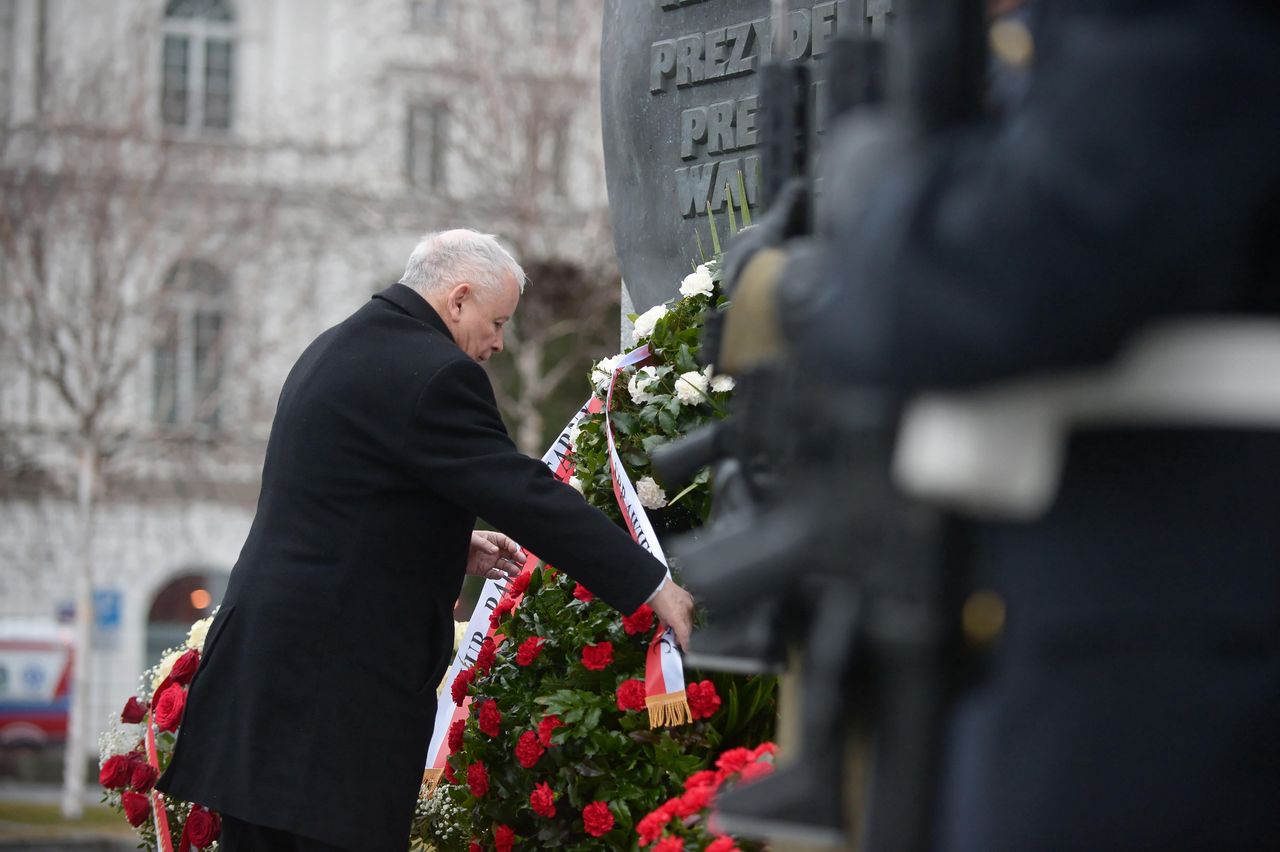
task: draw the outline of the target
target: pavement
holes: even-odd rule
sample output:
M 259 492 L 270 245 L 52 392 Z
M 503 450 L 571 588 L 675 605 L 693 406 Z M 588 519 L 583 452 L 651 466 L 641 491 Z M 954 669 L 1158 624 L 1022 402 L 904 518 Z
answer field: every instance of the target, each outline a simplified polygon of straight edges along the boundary
M 43 813 L 45 808 L 55 813 L 61 799 L 61 788 L 57 785 L 25 783 L 0 779 L 0 851 L 9 852 L 115 852 L 138 849 L 136 837 L 121 817 L 118 825 L 103 825 L 88 821 L 81 823 L 67 823 L 59 821 L 29 821 L 13 818 L 15 812 L 32 806 Z M 84 799 L 86 808 L 101 809 L 101 791 L 95 783 L 87 787 Z

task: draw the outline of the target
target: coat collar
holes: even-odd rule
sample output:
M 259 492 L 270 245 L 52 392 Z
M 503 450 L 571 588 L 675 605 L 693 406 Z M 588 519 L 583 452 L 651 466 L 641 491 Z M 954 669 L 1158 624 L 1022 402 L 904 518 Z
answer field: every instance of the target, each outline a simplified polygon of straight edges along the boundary
M 413 317 L 431 326 L 446 335 L 450 341 L 456 342 L 444 321 L 434 309 L 422 296 L 412 289 L 400 283 L 395 283 L 371 298 L 381 299 L 394 305 Z

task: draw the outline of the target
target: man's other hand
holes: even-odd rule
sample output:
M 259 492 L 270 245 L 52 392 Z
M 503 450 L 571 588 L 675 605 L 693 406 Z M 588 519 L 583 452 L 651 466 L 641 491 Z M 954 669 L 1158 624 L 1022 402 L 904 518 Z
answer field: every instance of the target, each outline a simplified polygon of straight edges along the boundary
M 504 534 L 490 531 L 472 531 L 470 549 L 466 569 L 467 575 L 496 580 L 509 579 L 517 575 L 523 566 L 526 557 L 520 546 Z
M 660 620 L 666 625 L 674 630 L 678 644 L 682 650 L 687 650 L 695 610 L 693 597 L 685 590 L 676 584 L 673 579 L 668 580 L 650 601 L 650 605 Z

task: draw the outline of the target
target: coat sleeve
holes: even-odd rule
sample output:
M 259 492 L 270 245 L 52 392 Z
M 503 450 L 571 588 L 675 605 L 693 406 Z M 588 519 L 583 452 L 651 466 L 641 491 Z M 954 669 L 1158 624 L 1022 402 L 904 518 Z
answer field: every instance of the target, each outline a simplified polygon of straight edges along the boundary
M 1160 316 L 1251 310 L 1258 298 L 1248 291 L 1258 257 L 1259 214 L 1277 189 L 1280 112 L 1264 93 L 1280 84 L 1273 29 L 1254 25 L 1225 8 L 1222 16 L 1162 15 L 1131 23 L 1087 15 L 1060 30 L 1023 106 L 998 125 L 957 132 L 926 147 L 903 150 L 862 198 L 839 198 L 839 175 L 827 179 L 834 231 L 822 244 L 819 281 L 810 291 L 781 294 L 790 333 L 809 363 L 832 370 L 840 379 L 908 389 L 980 383 L 1034 371 L 1100 363 L 1110 359 L 1133 332 Z
M 610 605 L 625 613 L 631 613 L 649 598 L 665 575 L 665 567 L 601 512 L 587 504 L 577 490 L 557 481 L 544 464 L 517 451 L 499 414 L 488 377 L 477 363 L 460 359 L 440 368 L 421 392 L 411 421 L 409 447 L 413 466 L 427 487 L 503 531 L 529 550 L 569 574 Z

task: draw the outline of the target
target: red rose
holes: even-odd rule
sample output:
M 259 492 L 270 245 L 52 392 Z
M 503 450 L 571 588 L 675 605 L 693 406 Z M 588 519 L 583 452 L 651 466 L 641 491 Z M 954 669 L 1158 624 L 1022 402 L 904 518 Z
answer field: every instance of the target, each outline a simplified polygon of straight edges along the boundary
M 446 761 L 446 764 L 443 773 L 443 778 L 451 784 L 457 784 L 459 783 L 455 773 L 451 762 Z
M 531 731 L 526 731 L 520 737 L 515 748 L 515 755 L 521 766 L 527 769 L 532 768 L 538 761 L 545 751 L 536 734 Z
M 584 827 L 587 833 L 595 837 L 599 837 L 607 833 L 613 828 L 614 818 L 607 804 L 602 801 L 595 801 L 584 807 L 582 812 Z
M 670 821 L 672 815 L 664 808 L 660 808 L 643 817 L 638 824 L 636 830 L 640 837 L 640 845 L 645 846 L 656 840 L 663 832 Z
M 464 702 L 471 684 L 476 674 L 474 668 L 469 668 L 458 673 L 451 686 L 451 696 L 454 702 L 457 706 L 461 706 Z
M 190 841 L 191 845 L 197 848 L 204 848 L 209 846 L 220 837 L 220 817 L 215 813 L 198 805 L 193 805 L 187 818 L 183 833 Z
M 538 731 L 538 738 L 542 745 L 546 747 L 551 747 L 551 738 L 555 728 L 564 726 L 558 715 L 550 715 L 543 718 L 539 724 Z
M 175 732 L 181 723 L 185 707 L 186 692 L 182 685 L 175 682 L 170 684 L 159 697 L 154 709 L 155 722 L 161 731 Z
M 707 846 L 705 852 L 742 852 L 731 837 L 725 836 L 721 836 Z
M 451 753 L 460 751 L 463 746 L 463 739 L 465 727 L 465 719 L 456 719 L 450 726 L 447 735 L 447 743 Z
M 702 770 L 689 776 L 684 783 L 684 789 L 687 791 L 699 786 L 709 786 L 713 788 L 718 787 L 721 779 L 718 773 L 712 770 Z
M 523 569 L 511 582 L 508 588 L 508 593 L 514 595 L 523 595 L 527 590 L 532 578 L 533 572 L 532 565 Z
M 538 658 L 542 652 L 545 641 L 542 637 L 535 636 L 531 636 L 522 643 L 518 649 L 516 659 L 517 664 L 523 667 L 527 667 Z
M 683 841 L 680 837 L 669 837 L 663 839 L 654 846 L 653 852 L 683 852 L 684 848 Z
M 474 666 L 477 672 L 486 673 L 490 670 L 496 659 L 496 645 L 491 637 L 485 637 L 477 654 Z
M 743 783 L 748 783 L 770 774 L 774 768 L 773 764 L 765 761 L 759 761 L 750 763 L 742 769 L 739 778 Z
M 199 664 L 200 652 L 195 649 L 190 649 L 175 661 L 168 676 L 168 680 L 184 685 L 189 684 L 195 674 Z
M 477 725 L 480 731 L 490 737 L 498 737 L 500 732 L 501 715 L 496 701 L 488 700 L 483 703 L 479 711 Z
M 128 724 L 135 724 L 144 720 L 147 708 L 139 702 L 136 696 L 131 696 L 122 711 L 121 716 L 121 722 Z
M 644 682 L 638 679 L 628 679 L 618 686 L 616 690 L 616 703 L 619 710 L 624 712 L 629 711 L 643 711 L 646 707 L 646 692 Z
M 101 765 L 99 777 L 100 785 L 107 789 L 123 789 L 130 783 L 132 772 L 132 762 L 129 756 L 123 755 L 112 755 Z
M 606 641 L 595 644 L 584 646 L 582 653 L 582 663 L 588 670 L 601 671 L 608 667 L 613 661 L 613 650 L 611 642 Z
M 753 758 L 751 752 L 744 748 L 734 748 L 723 753 L 716 761 L 716 766 L 721 772 L 723 778 L 740 772 Z
M 632 615 L 623 617 L 622 622 L 625 632 L 629 635 L 637 635 L 647 632 L 652 628 L 654 621 L 654 612 L 651 607 L 643 603 Z
M 498 825 L 495 829 L 495 847 L 498 852 L 511 852 L 514 846 L 515 836 L 513 829 L 505 825 Z
M 158 770 L 144 761 L 140 760 L 133 763 L 129 786 L 134 790 L 141 793 L 146 793 L 153 787 L 159 775 Z
M 174 683 L 170 675 L 165 677 L 153 692 L 149 704 L 150 709 L 154 711 L 163 692 L 165 692 L 170 685 Z
M 550 819 L 555 816 L 554 794 L 548 784 L 544 782 L 535 786 L 529 798 L 531 808 L 536 814 Z
M 713 683 L 707 679 L 699 683 L 689 683 L 685 689 L 693 720 L 708 718 L 717 712 L 721 705 L 721 700 Z
M 696 787 L 677 798 L 673 800 L 675 804 L 673 811 L 675 816 L 683 819 L 699 812 L 706 808 L 714 795 L 714 789 L 709 786 Z
M 137 792 L 127 791 L 122 794 L 122 804 L 126 818 L 130 825 L 136 828 L 147 820 L 151 812 L 148 796 Z
M 489 790 L 489 777 L 484 762 L 477 761 L 468 766 L 466 773 L 467 781 L 471 794 L 477 798 L 483 798 Z
M 575 587 L 573 591 L 573 597 L 584 602 L 591 602 L 594 598 L 594 594 L 587 589 L 586 587 L 579 583 L 575 583 Z
M 502 598 L 491 615 L 490 618 L 490 626 L 496 628 L 503 619 L 513 611 L 516 606 L 516 600 L 508 595 Z

